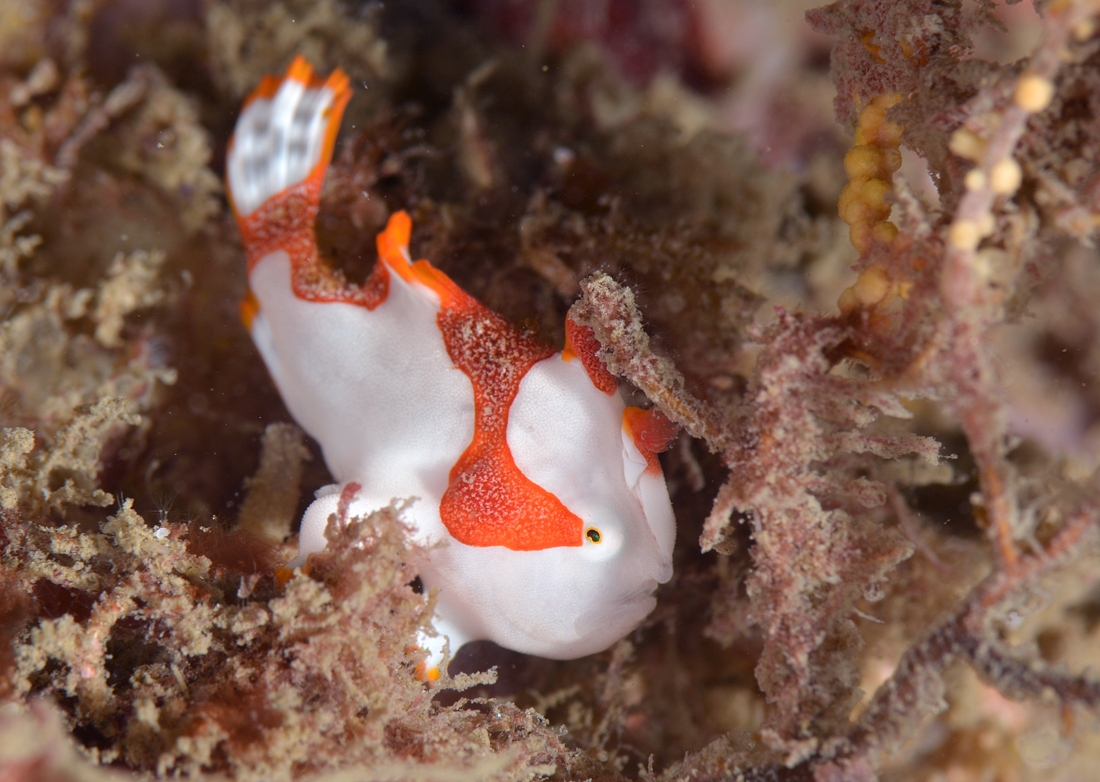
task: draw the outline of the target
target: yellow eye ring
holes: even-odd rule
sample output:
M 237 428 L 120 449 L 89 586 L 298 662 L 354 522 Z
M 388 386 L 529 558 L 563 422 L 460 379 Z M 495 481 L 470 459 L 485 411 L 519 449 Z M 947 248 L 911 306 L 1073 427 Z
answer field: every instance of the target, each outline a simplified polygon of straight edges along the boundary
M 591 543 L 597 544 L 602 541 L 602 534 L 596 527 L 590 527 L 585 532 L 585 536 Z

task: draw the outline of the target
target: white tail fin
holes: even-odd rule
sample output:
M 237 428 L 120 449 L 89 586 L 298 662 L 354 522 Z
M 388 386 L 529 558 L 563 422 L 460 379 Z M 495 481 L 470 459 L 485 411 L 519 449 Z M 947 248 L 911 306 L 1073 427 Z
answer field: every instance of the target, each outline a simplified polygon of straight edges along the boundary
M 314 78 L 312 67 L 300 56 L 295 59 L 282 79 L 267 77 L 248 99 L 237 122 L 227 155 L 227 185 L 238 218 L 247 217 L 270 198 L 327 167 L 343 109 L 350 95 L 347 76 L 338 68 L 323 82 Z

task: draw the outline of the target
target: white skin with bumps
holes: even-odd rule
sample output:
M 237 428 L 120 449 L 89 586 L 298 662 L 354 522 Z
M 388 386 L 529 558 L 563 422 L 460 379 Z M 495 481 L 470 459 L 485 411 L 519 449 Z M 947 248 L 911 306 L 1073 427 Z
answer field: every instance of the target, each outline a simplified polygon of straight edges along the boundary
M 428 286 L 391 272 L 387 298 L 373 310 L 350 303 L 309 301 L 298 297 L 291 288 L 291 258 L 278 249 L 260 259 L 250 271 L 249 286 L 261 309 L 251 323 L 251 334 L 292 416 L 320 445 L 336 484 L 321 490 L 303 518 L 295 567 L 326 546 L 325 528 L 335 518 L 342 485 L 355 481 L 362 487 L 349 506 L 350 515 L 364 515 L 397 499 L 416 498 L 403 512 L 416 542 L 432 546 L 421 577 L 427 587 L 440 589 L 434 625 L 441 637 L 419 639 L 429 652 L 429 664 L 439 664 L 445 637 L 453 654 L 466 641 L 487 639 L 514 650 L 551 658 L 568 659 L 602 651 L 634 628 L 653 610 L 655 586 L 670 579 L 675 522 L 662 474 L 651 469 L 623 425 L 624 403 L 619 393 L 607 394 L 595 387 L 578 358 L 563 360 L 560 352 L 535 364 L 524 377 L 508 414 L 507 443 L 521 473 L 559 499 L 599 541 L 585 535 L 580 545 L 517 551 L 505 545 L 473 546 L 454 541 L 441 520 L 439 506 L 453 466 L 473 439 L 475 418 L 473 384 L 451 361 L 438 325 L 439 295 Z M 333 90 L 287 78 L 272 97 L 253 97 L 241 114 L 227 159 L 227 182 L 239 218 L 247 217 L 268 199 L 309 176 L 321 159 Z

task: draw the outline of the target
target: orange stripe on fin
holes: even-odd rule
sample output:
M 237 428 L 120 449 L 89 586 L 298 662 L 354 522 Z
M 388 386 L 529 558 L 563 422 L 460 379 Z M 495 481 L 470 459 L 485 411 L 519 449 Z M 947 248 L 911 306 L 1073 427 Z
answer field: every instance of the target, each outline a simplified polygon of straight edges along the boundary
M 411 281 L 413 275 L 404 273 L 402 269 L 410 265 L 406 256 L 411 235 L 412 222 L 410 217 L 403 209 L 391 215 L 383 232 L 379 233 L 376 239 L 377 250 L 380 258 L 388 263 L 403 278 Z
M 253 321 L 261 310 L 261 306 L 250 288 L 245 295 L 242 299 L 239 305 L 239 314 L 242 322 L 245 326 L 246 330 L 251 331 Z
M 308 87 L 313 85 L 313 76 L 314 72 L 312 67 L 303 55 L 299 54 L 293 59 L 286 72 L 284 78 L 290 80 L 296 81 Z
M 411 236 L 412 220 L 404 210 L 392 214 L 384 231 L 377 236 L 377 245 L 379 257 L 399 276 L 407 282 L 417 282 L 427 287 L 438 295 L 442 305 L 449 306 L 461 301 L 468 296 L 447 274 L 431 265 L 427 260 L 408 261 L 408 246 Z
M 322 85 L 332 90 L 334 94 L 333 102 L 326 112 L 327 121 L 320 159 L 311 175 L 323 174 L 331 160 L 345 108 L 352 94 L 349 78 L 339 67 L 328 76 Z
M 281 78 L 270 74 L 264 76 L 257 87 L 249 94 L 243 103 L 242 109 L 258 99 L 272 99 L 286 80 L 295 81 L 309 88 L 326 87 L 330 88 L 336 96 L 335 104 L 339 103 L 342 95 L 351 96 L 350 79 L 342 69 L 336 68 L 325 80 L 317 77 L 311 65 L 302 55 L 297 55 Z
M 332 103 L 325 111 L 326 123 L 321 153 L 317 164 L 312 170 L 309 176 L 322 178 L 330 163 L 345 108 L 352 94 L 349 76 L 338 67 L 323 80 L 316 76 L 312 67 L 302 55 L 297 55 L 288 68 L 283 80 L 287 80 L 299 82 L 309 89 L 326 88 L 330 89 L 334 95 Z
M 282 83 L 283 79 L 269 74 L 263 77 L 259 84 L 247 97 L 242 106 L 242 110 L 257 99 L 270 99 L 274 97 Z

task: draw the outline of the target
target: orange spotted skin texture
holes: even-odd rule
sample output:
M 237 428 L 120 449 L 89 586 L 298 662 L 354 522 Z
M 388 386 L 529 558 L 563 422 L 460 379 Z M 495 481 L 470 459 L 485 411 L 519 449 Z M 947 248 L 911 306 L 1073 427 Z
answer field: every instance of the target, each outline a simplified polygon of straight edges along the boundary
M 432 289 L 441 298 L 437 322 L 452 364 L 466 374 L 473 386 L 475 410 L 474 439 L 450 472 L 450 484 L 440 503 L 440 517 L 453 539 L 471 546 L 502 546 L 514 550 L 536 550 L 558 546 L 581 546 L 584 523 L 551 494 L 531 481 L 517 468 L 506 438 L 508 414 L 523 377 L 534 364 L 555 354 L 554 349 L 525 334 L 460 289 L 447 275 L 424 260 L 409 264 L 400 248 L 407 247 L 411 234 L 411 221 L 405 212 L 397 212 L 378 239 L 379 257 L 406 279 L 419 281 Z
M 319 210 L 320 194 L 324 171 L 320 170 L 301 183 L 293 186 L 272 197 L 257 210 L 238 222 L 245 245 L 249 271 L 264 257 L 279 249 L 286 251 L 291 260 L 293 290 L 301 299 L 318 302 L 341 302 L 355 304 L 372 310 L 385 300 L 389 289 L 389 273 L 385 264 L 378 263 L 361 286 L 351 286 L 320 257 L 315 238 L 314 225 Z
M 654 409 L 643 409 L 635 407 L 628 407 L 624 410 L 623 419 L 624 427 L 629 433 L 635 444 L 646 459 L 648 472 L 653 475 L 661 475 L 661 468 L 657 454 L 667 450 L 679 432 L 678 427 L 660 412 Z
M 656 452 L 665 449 L 676 429 L 659 414 L 625 406 L 616 381 L 599 357 L 593 331 L 567 320 L 567 347 L 559 353 L 485 307 L 427 261 L 410 259 L 411 218 L 397 210 L 377 238 L 378 263 L 363 285 L 351 285 L 321 258 L 314 233 L 323 179 L 349 89 L 340 71 L 321 81 L 299 57 L 282 79 L 267 78 L 245 105 L 227 155 L 227 183 L 248 259 L 249 291 L 241 305 L 242 316 L 291 414 L 320 444 L 335 483 L 318 491 L 301 522 L 298 557 L 279 573 L 284 580 L 327 545 L 325 531 L 331 519 L 364 514 L 402 498 L 413 498 L 403 512 L 412 540 L 429 548 L 420 576 L 438 595 L 434 628 L 417 642 L 428 651 L 427 677 L 442 660 L 445 640 L 453 652 L 468 640 L 487 639 L 522 652 L 567 660 L 604 649 L 637 626 L 655 606 L 654 589 L 670 579 L 675 522 Z
M 445 302 L 439 314 L 439 324 L 450 358 L 473 382 L 475 405 L 475 438 L 451 471 L 449 487 L 439 505 L 443 523 L 456 540 L 471 546 L 501 545 L 513 550 L 536 550 L 560 546 L 581 546 L 583 539 L 583 522 L 551 494 L 525 477 L 516 464 L 506 439 L 508 414 L 524 375 L 538 362 L 557 352 L 523 333 L 467 295 L 462 301 Z
M 594 386 L 610 396 L 618 391 L 618 383 L 615 377 L 609 372 L 601 359 L 597 355 L 600 345 L 591 328 L 579 325 L 567 317 L 566 324 L 566 346 L 563 352 L 563 359 L 568 360 L 574 356 L 580 360 Z

